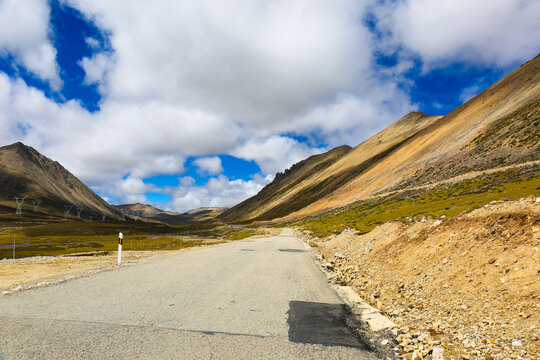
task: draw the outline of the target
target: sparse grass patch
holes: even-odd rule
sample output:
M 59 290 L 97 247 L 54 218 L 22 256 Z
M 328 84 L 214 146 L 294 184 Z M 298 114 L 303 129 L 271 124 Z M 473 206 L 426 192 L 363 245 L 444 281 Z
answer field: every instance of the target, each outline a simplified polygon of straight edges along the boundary
M 263 232 L 251 229 L 246 229 L 248 230 L 242 230 L 233 232 L 225 236 L 226 241 L 227 240 L 239 240 L 247 238 L 252 236 L 265 234 Z
M 485 175 L 448 185 L 440 185 L 430 190 L 420 193 L 401 193 L 393 195 L 359 202 L 346 208 L 302 220 L 294 223 L 293 225 L 312 231 L 315 236 L 322 237 L 335 233 L 339 233 L 346 228 L 352 228 L 362 233 L 367 233 L 377 226 L 389 221 L 402 218 L 418 218 L 424 216 L 440 216 L 445 215 L 449 217 L 480 207 L 494 200 L 506 199 L 513 200 L 533 194 L 540 195 L 540 174 L 520 176 L 521 172 L 517 169 L 501 172 Z

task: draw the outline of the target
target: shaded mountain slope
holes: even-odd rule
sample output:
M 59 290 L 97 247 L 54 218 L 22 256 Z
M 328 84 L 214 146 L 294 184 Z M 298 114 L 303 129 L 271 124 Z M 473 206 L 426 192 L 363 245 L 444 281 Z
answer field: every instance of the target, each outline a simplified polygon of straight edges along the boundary
M 294 165 L 282 173 L 277 173 L 274 180 L 263 188 L 258 194 L 244 201 L 223 213 L 217 219 L 225 222 L 242 220 L 248 218 L 253 218 L 257 216 L 260 218 L 281 216 L 289 213 L 291 209 L 299 209 L 313 201 L 315 199 L 325 194 L 325 190 L 322 186 L 319 193 L 302 193 L 301 196 L 293 196 L 297 194 L 296 188 L 308 179 L 333 163 L 352 149 L 348 146 L 341 146 L 322 154 L 312 156 Z M 285 199 L 285 201 L 276 201 Z
M 219 215 L 223 213 L 228 208 L 216 207 L 210 207 L 200 208 L 181 213 L 162 210 L 150 205 L 137 203 L 135 204 L 113 205 L 113 207 L 121 211 L 123 210 L 127 210 L 131 216 L 139 215 L 142 219 L 159 221 L 167 224 L 174 225 L 192 224 L 201 223 L 206 223 L 210 222 Z
M 31 147 L 19 142 L 8 146 L 0 147 L 0 199 L 4 202 L 14 202 L 14 196 L 27 196 L 26 205 L 32 200 L 41 201 L 41 207 L 59 214 L 63 214 L 65 205 L 71 205 L 75 207 L 84 208 L 85 213 L 93 213 L 98 214 L 102 212 L 111 215 L 117 213 L 113 208 L 61 165 L 41 154 Z

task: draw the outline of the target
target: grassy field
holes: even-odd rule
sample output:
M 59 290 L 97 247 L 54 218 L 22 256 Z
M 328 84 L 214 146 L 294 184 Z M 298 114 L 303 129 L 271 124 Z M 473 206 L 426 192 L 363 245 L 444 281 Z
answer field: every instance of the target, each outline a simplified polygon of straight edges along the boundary
M 174 250 L 188 247 L 211 244 L 227 241 L 238 240 L 264 232 L 237 226 L 233 227 L 213 225 L 198 225 L 170 226 L 140 222 L 97 222 L 66 220 L 61 220 L 55 222 L 34 224 L 10 222 L 0 223 L 0 258 L 12 258 L 14 237 L 16 242 L 16 258 L 35 256 L 49 256 L 94 251 L 116 251 L 118 244 L 118 233 L 122 232 L 124 236 L 123 248 L 127 250 Z
M 400 193 L 385 197 L 372 199 L 356 203 L 346 208 L 329 212 L 315 217 L 307 218 L 291 224 L 313 232 L 315 236 L 322 237 L 335 233 L 339 233 L 348 227 L 363 233 L 367 233 L 377 226 L 389 221 L 402 218 L 417 218 L 425 216 L 445 216 L 450 217 L 480 207 L 494 200 L 506 199 L 513 200 L 531 195 L 540 196 L 540 175 L 524 170 L 515 169 L 478 177 L 448 185 L 441 185 L 422 193 L 418 192 Z

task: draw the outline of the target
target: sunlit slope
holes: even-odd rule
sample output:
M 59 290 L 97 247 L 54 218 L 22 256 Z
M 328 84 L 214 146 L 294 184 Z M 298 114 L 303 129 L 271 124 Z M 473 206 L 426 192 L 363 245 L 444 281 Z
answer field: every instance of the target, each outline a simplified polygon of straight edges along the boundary
M 292 214 L 290 218 L 311 214 L 341 206 L 391 190 L 408 188 L 431 183 L 465 174 L 469 172 L 516 165 L 540 159 L 539 147 L 540 129 L 540 58 L 538 56 L 486 90 L 412 137 L 375 164 L 329 195 Z
M 301 209 L 318 200 L 322 199 L 346 184 L 393 151 L 403 142 L 424 128 L 432 124 L 441 117 L 428 115 L 418 112 L 409 114 L 379 133 L 352 149 L 347 146 L 338 147 L 324 154 L 313 156 L 295 165 L 283 174 L 278 174 L 275 180 L 258 194 L 225 212 L 219 219 L 225 221 L 267 220 L 283 216 Z

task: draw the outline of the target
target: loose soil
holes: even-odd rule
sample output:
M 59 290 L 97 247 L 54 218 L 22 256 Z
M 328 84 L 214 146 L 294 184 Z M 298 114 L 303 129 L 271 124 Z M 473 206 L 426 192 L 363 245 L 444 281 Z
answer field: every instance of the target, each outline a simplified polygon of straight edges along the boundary
M 50 256 L 44 257 L 33 257 L 15 260 L 9 259 L 0 260 L 0 296 L 8 294 L 15 291 L 19 291 L 38 286 L 50 285 L 64 280 L 88 275 L 97 272 L 118 267 L 116 252 L 106 252 L 97 255 L 85 254 L 79 254 L 82 256 L 66 256 L 54 257 Z M 159 252 L 145 251 L 124 251 L 122 256 L 123 264 L 130 264 L 147 258 L 156 256 Z
M 419 357 L 430 358 L 434 347 L 444 347 L 444 359 L 539 359 L 540 346 L 540 198 L 531 197 L 514 201 L 496 201 L 468 213 L 452 218 L 423 218 L 418 221 L 401 220 L 388 222 L 363 235 L 350 230 L 322 239 L 312 239 L 311 243 L 325 259 L 326 266 L 334 271 L 333 281 L 338 284 L 352 286 L 358 294 L 393 320 L 399 327 L 400 349 L 405 358 Z

